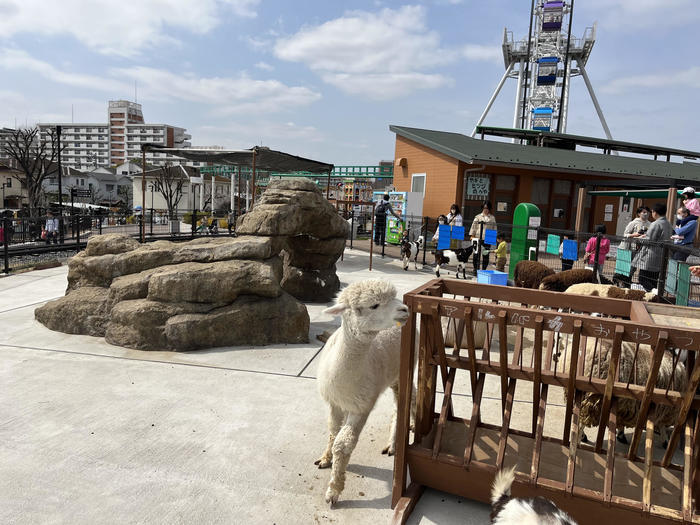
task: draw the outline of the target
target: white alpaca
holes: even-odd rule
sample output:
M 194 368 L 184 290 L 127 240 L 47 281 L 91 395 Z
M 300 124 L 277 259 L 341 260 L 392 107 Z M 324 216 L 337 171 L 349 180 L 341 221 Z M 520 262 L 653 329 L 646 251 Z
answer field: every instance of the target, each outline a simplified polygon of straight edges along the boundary
M 392 284 L 378 280 L 368 280 L 352 284 L 343 290 L 338 297 L 336 305 L 325 310 L 330 315 L 342 315 L 342 324 L 329 338 L 321 355 L 318 371 L 318 385 L 320 394 L 330 406 L 328 443 L 325 451 L 315 463 L 322 469 L 332 466 L 331 477 L 324 499 L 332 506 L 336 502 L 344 488 L 346 468 L 367 418 L 380 394 L 391 386 L 398 406 L 398 389 L 401 333 L 400 326 L 405 323 L 409 315 L 408 308 L 396 299 L 396 289 Z M 396 410 L 392 419 L 389 442 L 381 452 L 391 455 L 395 453 L 396 428 Z

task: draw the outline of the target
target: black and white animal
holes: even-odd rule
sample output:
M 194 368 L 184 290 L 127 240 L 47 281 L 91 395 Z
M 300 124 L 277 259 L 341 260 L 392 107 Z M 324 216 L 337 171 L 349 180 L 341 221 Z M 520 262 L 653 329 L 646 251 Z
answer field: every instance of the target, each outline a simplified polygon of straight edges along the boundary
M 456 265 L 457 269 L 456 278 L 459 278 L 459 274 L 461 270 L 464 279 L 466 280 L 466 274 L 467 262 L 472 252 L 472 248 L 452 250 L 439 250 L 435 252 L 435 273 L 436 277 L 440 278 L 440 267 L 442 264 L 449 265 Z
M 492 486 L 491 497 L 492 508 L 491 515 L 491 523 L 501 525 L 576 525 L 575 521 L 567 514 L 561 510 L 550 500 L 540 496 L 533 498 L 512 498 L 511 493 L 511 487 L 514 480 L 514 468 L 502 470 L 497 473 Z
M 406 272 L 412 259 L 414 263 L 414 269 L 417 269 L 417 259 L 424 242 L 424 238 L 421 234 L 416 241 L 409 241 L 407 237 L 403 237 L 401 244 L 401 254 L 403 261 L 403 268 Z

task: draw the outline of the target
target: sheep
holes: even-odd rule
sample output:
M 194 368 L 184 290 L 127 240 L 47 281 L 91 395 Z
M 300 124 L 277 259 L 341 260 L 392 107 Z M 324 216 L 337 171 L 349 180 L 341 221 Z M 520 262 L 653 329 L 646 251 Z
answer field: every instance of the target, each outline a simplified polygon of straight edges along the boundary
M 466 281 L 466 274 L 467 262 L 472 252 L 472 248 L 461 248 L 463 249 L 451 250 L 439 250 L 434 252 L 435 258 L 435 273 L 436 277 L 440 278 L 440 267 L 442 264 L 457 265 L 456 278 L 459 278 L 459 273 L 462 272 L 463 277 Z
M 588 283 L 579 283 L 571 286 L 565 290 L 565 293 L 594 296 L 650 302 L 658 302 L 659 298 L 657 294 L 643 290 L 628 289 L 606 284 Z
M 609 280 L 591 270 L 583 269 L 571 269 L 547 276 L 542 281 L 539 287 L 540 290 L 555 291 L 563 292 L 572 285 L 580 283 L 588 283 L 613 284 Z
M 334 306 L 326 309 L 324 313 L 342 316 L 341 326 L 329 337 L 321 356 L 318 369 L 318 388 L 321 396 L 330 406 L 328 423 L 329 437 L 326 449 L 315 463 L 320 468 L 332 467 L 330 480 L 325 496 L 325 501 L 333 507 L 344 488 L 346 468 L 368 416 L 380 394 L 390 387 L 398 406 L 398 392 L 401 332 L 400 326 L 406 322 L 409 315 L 408 308 L 396 298 L 396 288 L 390 283 L 379 280 L 367 280 L 351 284 L 340 293 Z M 396 428 L 396 409 L 392 418 L 390 438 L 382 453 L 391 455 L 395 454 Z
M 414 269 L 417 269 L 417 259 L 424 241 L 424 237 L 422 235 L 418 237 L 417 241 L 409 241 L 407 237 L 403 237 L 401 244 L 401 253 L 403 260 L 403 269 L 407 272 L 409 265 L 411 259 L 414 263 Z
M 550 500 L 540 496 L 533 498 L 512 498 L 511 493 L 511 487 L 515 477 L 514 468 L 506 470 L 501 470 L 495 476 L 491 492 L 492 511 L 490 516 L 492 524 L 508 525 L 544 524 L 551 525 L 576 525 L 576 523 L 568 514 L 561 510 Z
M 515 267 L 513 280 L 516 287 L 537 289 L 544 278 L 550 275 L 554 274 L 554 270 L 537 261 L 523 260 L 517 263 Z
M 635 361 L 635 343 L 623 341 L 619 365 L 619 381 L 644 386 L 649 375 L 653 353 L 651 345 L 640 344 Z M 612 340 L 606 339 L 595 340 L 589 338 L 586 345 L 586 356 L 583 375 L 606 379 L 609 368 L 609 363 L 612 347 Z M 686 369 L 682 362 L 678 361 L 674 370 L 674 358 L 672 352 L 664 351 L 656 382 L 656 388 L 666 389 L 670 385 L 673 390 L 682 391 L 686 389 L 688 382 Z M 618 441 L 627 445 L 623 427 L 634 427 L 639 413 L 640 401 L 628 398 L 618 398 L 617 411 Z M 579 422 L 585 427 L 597 427 L 600 421 L 600 411 L 602 398 L 600 394 L 587 393 L 582 397 Z M 668 445 L 668 427 L 676 423 L 679 408 L 666 405 L 658 405 L 650 413 L 654 423 L 659 429 L 663 448 Z M 584 433 L 581 441 L 588 441 Z
M 640 344 L 636 360 L 634 343 L 623 341 L 619 367 L 620 371 L 620 381 L 628 381 L 634 364 L 634 373 L 631 383 L 644 386 L 649 374 L 653 352 L 650 345 Z M 658 301 L 658 296 L 652 292 L 619 288 L 609 285 L 590 283 L 579 283 L 566 288 L 566 293 L 636 300 Z M 584 365 L 584 374 L 606 379 L 609 366 L 609 360 L 612 341 L 608 339 L 588 339 L 586 346 L 586 359 Z M 676 390 L 683 390 L 687 385 L 687 376 L 685 366 L 679 361 L 674 371 L 673 366 L 674 354 L 665 350 L 657 378 L 657 388 L 666 388 L 670 383 Z M 617 439 L 622 443 L 627 443 L 624 433 L 624 427 L 634 427 L 640 404 L 632 399 L 622 398 L 618 400 L 617 421 L 619 429 Z M 581 425 L 590 427 L 597 426 L 600 419 L 600 405 L 602 397 L 596 394 L 586 393 L 581 400 Z M 655 424 L 660 426 L 660 434 L 665 447 L 667 442 L 667 427 L 674 424 L 677 416 L 677 409 L 660 404 L 652 415 Z M 584 433 L 581 440 L 588 441 Z

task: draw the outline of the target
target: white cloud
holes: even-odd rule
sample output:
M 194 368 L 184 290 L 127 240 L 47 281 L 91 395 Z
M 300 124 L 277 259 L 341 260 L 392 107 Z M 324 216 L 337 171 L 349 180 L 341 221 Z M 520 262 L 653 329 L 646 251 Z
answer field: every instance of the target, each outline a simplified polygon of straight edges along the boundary
M 591 0 L 581 5 L 582 12 L 589 16 L 600 18 L 603 25 L 609 29 L 611 28 L 628 33 L 643 28 L 652 28 L 659 29 L 682 25 L 689 25 L 696 21 L 700 20 L 700 11 L 697 6 L 697 0 Z
M 116 68 L 111 70 L 107 76 L 101 76 L 61 70 L 22 51 L 10 49 L 0 49 L 0 70 L 23 71 L 39 75 L 55 83 L 85 89 L 108 92 L 113 98 L 133 93 L 133 79 L 138 82 L 139 98 L 154 100 L 181 100 L 213 106 L 212 115 L 224 115 L 249 112 L 271 112 L 282 111 L 308 105 L 320 99 L 320 93 L 304 86 L 289 86 L 277 80 L 257 80 L 244 74 L 234 77 L 200 77 L 190 73 L 177 73 L 166 70 L 146 67 Z
M 375 100 L 385 100 L 406 95 L 418 90 L 433 89 L 453 83 L 452 79 L 438 74 L 426 74 L 415 72 L 403 73 L 356 74 L 340 73 L 328 73 L 322 74 L 322 78 L 325 82 L 333 85 L 349 94 L 362 95 Z
M 695 66 L 685 70 L 663 74 L 643 75 L 639 75 L 620 78 L 614 80 L 602 88 L 603 92 L 616 94 L 628 92 L 643 88 L 662 88 L 666 90 L 676 87 L 684 87 L 697 88 L 700 84 L 700 67 Z
M 255 10 L 260 0 L 181 0 L 174 2 L 167 0 L 140 0 L 136 2 L 116 2 L 112 0 L 62 0 L 57 2 L 41 0 L 4 0 L 0 5 L 0 38 L 9 38 L 22 33 L 28 33 L 52 36 L 69 34 L 85 45 L 101 53 L 122 56 L 132 56 L 151 46 L 176 41 L 175 35 L 184 30 L 196 34 L 204 34 L 220 24 L 225 15 L 230 14 L 240 17 L 256 17 Z
M 274 149 L 292 151 L 299 155 L 309 155 L 308 150 L 303 152 L 299 150 L 312 142 L 317 144 L 325 141 L 325 137 L 316 127 L 307 125 L 300 125 L 294 122 L 280 122 L 256 119 L 250 122 L 241 123 L 233 122 L 229 124 L 216 126 L 208 125 L 193 128 L 192 133 L 196 136 L 199 143 L 206 144 L 220 144 L 225 147 L 232 148 L 250 147 L 254 145 L 264 145 Z
M 262 70 L 267 71 L 271 71 L 275 68 L 273 66 L 265 62 L 262 61 L 255 64 L 255 67 Z
M 130 89 L 128 85 L 115 79 L 107 79 L 94 75 L 63 71 L 48 63 L 33 57 L 23 50 L 7 49 L 0 49 L 0 69 L 27 71 L 34 73 L 54 82 L 76 87 L 118 93 Z
M 490 46 L 475 44 L 468 44 L 462 48 L 463 55 L 467 60 L 476 61 L 499 62 L 503 59 L 502 49 L 501 46 Z
M 321 75 L 324 80 L 349 93 L 367 95 L 374 98 L 380 91 L 402 95 L 425 86 L 432 88 L 448 83 L 448 79 L 441 75 L 426 75 L 424 71 L 452 62 L 459 56 L 455 51 L 441 48 L 439 33 L 428 30 L 426 23 L 426 9 L 421 6 L 405 6 L 395 10 L 386 8 L 374 13 L 359 11 L 348 12 L 344 16 L 313 27 L 302 28 L 298 33 L 287 38 L 278 39 L 274 48 L 275 56 L 285 60 L 303 63 Z M 406 80 L 421 79 L 421 84 L 405 84 Z
M 237 77 L 200 77 L 186 73 L 176 73 L 166 70 L 143 67 L 113 69 L 113 75 L 136 79 L 139 83 L 139 91 L 144 99 L 163 100 L 177 99 L 197 103 L 213 105 L 213 114 L 222 115 L 237 113 L 282 111 L 310 104 L 320 99 L 321 95 L 307 87 L 297 86 L 289 86 L 277 80 L 257 80 L 242 74 Z

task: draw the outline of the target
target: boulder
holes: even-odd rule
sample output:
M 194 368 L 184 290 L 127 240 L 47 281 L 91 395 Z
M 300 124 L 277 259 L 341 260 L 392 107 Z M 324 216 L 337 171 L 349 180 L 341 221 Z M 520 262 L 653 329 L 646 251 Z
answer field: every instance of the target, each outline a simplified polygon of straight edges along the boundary
M 239 218 L 236 229 L 237 233 L 247 235 L 288 236 L 307 235 L 320 239 L 339 237 L 345 239 L 348 233 L 348 224 L 340 217 L 335 209 L 325 198 L 319 188 L 309 181 L 296 179 L 272 180 L 253 209 Z
M 283 293 L 277 298 L 262 298 L 249 295 L 241 296 L 231 304 L 207 313 L 177 315 L 169 318 L 165 327 L 165 335 L 170 346 L 178 350 L 188 350 L 221 346 L 243 345 L 261 345 L 277 343 L 307 343 L 310 323 L 306 307 L 288 294 Z
M 230 303 L 242 294 L 251 294 L 263 297 L 277 297 L 282 291 L 280 285 L 282 269 L 280 259 L 276 257 L 265 262 L 245 260 L 236 260 L 211 263 L 186 263 L 170 266 L 152 275 L 148 283 L 148 298 L 153 301 L 169 302 Z
M 209 303 L 200 304 L 196 303 L 165 303 L 143 299 L 123 301 L 114 306 L 111 311 L 111 318 L 106 328 L 105 338 L 108 343 L 116 345 L 145 350 L 160 350 L 175 349 L 169 342 L 165 334 L 165 324 L 169 318 L 186 313 L 197 313 L 206 312 L 221 306 Z
M 137 240 L 129 236 L 122 234 L 105 234 L 91 237 L 88 241 L 86 246 L 85 253 L 88 256 L 96 256 L 110 254 L 116 254 L 123 253 L 137 249 L 141 246 Z
M 95 336 L 104 336 L 109 317 L 109 292 L 106 288 L 96 287 L 82 287 L 58 299 L 47 303 L 35 310 L 35 318 L 49 329 L 71 334 L 81 334 Z
M 306 269 L 302 269 L 289 265 L 285 265 L 283 277 L 281 283 L 283 289 L 301 301 L 314 302 L 329 302 L 334 298 L 340 288 L 340 282 L 337 276 L 335 265 L 330 268 L 312 270 Z
M 36 318 L 50 328 L 65 332 L 103 336 L 112 344 L 147 350 L 189 350 L 198 348 L 247 344 L 294 343 L 308 342 L 309 317 L 305 306 L 298 301 L 329 302 L 341 287 L 334 267 L 344 248 L 348 227 L 314 183 L 306 179 L 285 179 L 272 182 L 254 208 L 238 220 L 238 237 L 204 237 L 182 242 L 158 241 L 142 245 L 128 236 L 113 234 L 91 237 L 85 250 L 70 260 L 66 296 L 36 309 Z

